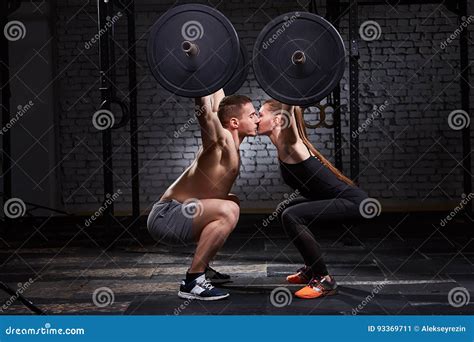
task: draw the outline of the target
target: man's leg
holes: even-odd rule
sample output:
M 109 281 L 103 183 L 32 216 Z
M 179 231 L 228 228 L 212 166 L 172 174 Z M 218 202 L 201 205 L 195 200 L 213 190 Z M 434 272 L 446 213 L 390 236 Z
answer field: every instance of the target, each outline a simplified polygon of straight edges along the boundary
M 238 205 L 233 201 L 217 199 L 205 199 L 201 201 L 203 209 L 201 214 L 193 219 L 193 233 L 198 243 L 191 266 L 186 275 L 186 279 L 182 283 L 178 295 L 182 298 L 189 298 L 203 300 L 216 300 L 226 298 L 229 294 L 211 285 L 206 277 L 205 270 L 209 263 L 224 243 L 237 224 L 240 210 Z
M 194 235 L 198 241 L 198 243 L 190 269 L 188 273 L 199 273 L 204 272 L 209 263 L 223 245 L 228 237 L 235 227 L 238 221 L 240 212 L 240 208 L 234 201 L 217 199 L 202 199 L 201 202 L 203 209 L 201 215 L 193 218 L 193 231 Z

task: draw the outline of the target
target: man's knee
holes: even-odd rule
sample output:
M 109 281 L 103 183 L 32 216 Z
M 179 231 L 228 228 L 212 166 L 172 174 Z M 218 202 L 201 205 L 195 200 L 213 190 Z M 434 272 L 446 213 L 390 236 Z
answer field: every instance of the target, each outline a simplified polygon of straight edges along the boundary
M 203 235 L 205 231 L 205 234 L 206 238 L 215 241 L 219 241 L 219 243 L 224 242 L 227 238 L 232 232 L 234 228 L 234 226 L 233 225 L 229 223 L 227 219 L 221 219 L 213 222 L 218 224 L 213 225 L 210 229 L 206 229 L 203 231 Z
M 239 218 L 240 212 L 240 207 L 233 201 L 226 200 L 219 204 L 219 207 L 217 213 L 217 217 L 215 217 L 215 219 L 223 221 L 224 221 L 229 224 L 227 225 L 234 227 L 237 222 Z
M 240 213 L 240 208 L 238 204 L 236 202 L 232 201 L 226 201 L 224 207 L 223 205 L 223 210 L 225 213 L 225 215 L 228 220 L 232 225 L 234 228 L 237 223 L 239 219 Z
M 227 200 L 235 202 L 240 208 L 240 202 L 239 198 L 235 194 L 229 193 L 227 197 Z

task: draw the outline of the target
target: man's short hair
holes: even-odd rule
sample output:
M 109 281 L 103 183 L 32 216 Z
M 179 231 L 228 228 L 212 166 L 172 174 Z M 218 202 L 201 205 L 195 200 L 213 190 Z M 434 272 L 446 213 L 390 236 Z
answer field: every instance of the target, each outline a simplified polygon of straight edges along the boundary
M 241 110 L 244 105 L 248 103 L 251 103 L 251 99 L 249 97 L 242 95 L 231 95 L 224 97 L 221 101 L 219 105 L 217 114 L 220 121 L 223 127 L 227 127 L 228 124 L 231 118 L 236 117 L 234 118 L 241 119 L 242 117 L 242 112 Z

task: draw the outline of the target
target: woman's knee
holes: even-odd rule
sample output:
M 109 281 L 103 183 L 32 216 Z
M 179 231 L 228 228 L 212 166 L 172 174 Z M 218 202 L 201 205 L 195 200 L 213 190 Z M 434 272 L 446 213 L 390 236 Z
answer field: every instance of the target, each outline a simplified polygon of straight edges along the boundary
M 280 215 L 279 218 L 281 223 L 285 226 L 293 225 L 297 223 L 297 219 L 293 213 L 292 212 L 291 208 L 286 208 L 288 209 L 283 210 Z
M 294 236 L 299 234 L 301 229 L 300 229 L 303 224 L 298 218 L 292 211 L 291 208 L 286 208 L 280 215 L 280 221 L 286 233 L 291 236 Z

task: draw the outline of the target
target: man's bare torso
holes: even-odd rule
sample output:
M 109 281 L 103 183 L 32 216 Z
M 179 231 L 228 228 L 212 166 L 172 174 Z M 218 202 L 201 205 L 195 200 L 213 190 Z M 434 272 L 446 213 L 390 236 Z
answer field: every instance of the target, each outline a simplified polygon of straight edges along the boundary
M 230 132 L 225 129 L 225 144 L 215 144 L 206 148 L 205 150 L 201 147 L 197 154 L 196 158 L 188 168 L 183 173 L 166 191 L 161 200 L 174 199 L 180 202 L 183 202 L 191 198 L 204 199 L 209 198 L 226 199 L 239 172 L 240 162 L 240 157 L 238 149 Z

